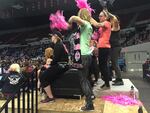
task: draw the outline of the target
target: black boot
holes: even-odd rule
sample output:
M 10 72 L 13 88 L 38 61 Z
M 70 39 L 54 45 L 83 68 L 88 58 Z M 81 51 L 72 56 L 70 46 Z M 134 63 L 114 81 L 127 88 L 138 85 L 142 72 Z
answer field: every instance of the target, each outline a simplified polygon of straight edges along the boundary
M 94 108 L 93 104 L 86 104 L 85 106 L 81 107 L 80 111 L 93 111 L 94 109 Z
M 124 85 L 123 80 L 121 79 L 116 79 L 112 85 L 116 86 L 123 85 Z

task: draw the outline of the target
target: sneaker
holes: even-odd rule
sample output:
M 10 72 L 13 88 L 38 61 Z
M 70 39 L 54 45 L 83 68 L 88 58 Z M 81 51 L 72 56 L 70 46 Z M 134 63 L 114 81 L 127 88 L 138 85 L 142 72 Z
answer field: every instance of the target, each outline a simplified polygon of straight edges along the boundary
M 101 88 L 105 87 L 105 85 L 104 83 L 102 86 L 99 87 Z
M 105 90 L 111 89 L 110 88 L 110 86 L 106 86 L 106 85 L 100 89 Z
M 41 104 L 42 103 L 54 102 L 56 100 L 53 98 L 46 97 L 44 100 L 41 100 Z
M 117 78 L 114 80 L 111 81 L 114 82 L 114 83 L 119 81 L 123 81 L 122 80 L 121 78 Z
M 103 84 L 103 85 L 99 87 L 104 90 L 110 89 L 110 86 L 107 86 L 106 84 Z
M 93 111 L 94 109 L 94 108 L 93 104 L 88 104 L 80 108 L 80 111 Z
M 115 82 L 111 85 L 117 86 L 122 85 L 124 85 L 123 81 L 122 80 L 120 81 Z
M 116 82 L 120 80 L 116 79 L 114 80 L 112 80 L 112 82 Z
M 94 100 L 96 98 L 94 94 L 92 94 L 91 99 Z

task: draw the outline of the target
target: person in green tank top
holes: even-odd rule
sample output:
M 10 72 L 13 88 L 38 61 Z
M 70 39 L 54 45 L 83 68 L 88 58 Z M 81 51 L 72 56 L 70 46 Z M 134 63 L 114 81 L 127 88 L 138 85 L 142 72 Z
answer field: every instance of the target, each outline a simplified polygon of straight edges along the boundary
M 88 21 L 84 21 L 84 24 L 80 26 L 80 43 L 81 55 L 91 55 L 90 44 L 92 32 L 93 30 L 91 25 Z
M 79 16 L 71 16 L 68 22 L 71 27 L 72 25 L 72 23 L 77 23 L 75 24 L 79 25 L 80 31 L 80 42 L 81 58 L 83 67 L 82 71 L 81 80 L 81 85 L 84 95 L 85 93 L 86 100 L 85 98 L 86 103 L 85 106 L 81 107 L 80 111 L 89 111 L 94 110 L 93 101 L 92 102 L 93 93 L 91 85 L 89 82 L 89 80 L 87 79 L 89 75 L 89 69 L 91 62 L 91 54 L 90 45 L 91 37 L 93 30 L 90 22 L 91 16 L 90 12 L 85 8 L 83 8 L 79 10 L 78 15 Z

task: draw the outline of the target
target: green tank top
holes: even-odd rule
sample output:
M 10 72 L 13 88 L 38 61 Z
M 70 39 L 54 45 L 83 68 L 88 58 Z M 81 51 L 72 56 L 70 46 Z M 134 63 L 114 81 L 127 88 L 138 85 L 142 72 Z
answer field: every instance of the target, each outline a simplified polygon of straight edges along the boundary
M 81 55 L 90 55 L 91 54 L 90 45 L 91 36 L 93 31 L 93 29 L 91 25 L 88 21 L 85 21 L 83 25 L 80 26 L 80 43 Z

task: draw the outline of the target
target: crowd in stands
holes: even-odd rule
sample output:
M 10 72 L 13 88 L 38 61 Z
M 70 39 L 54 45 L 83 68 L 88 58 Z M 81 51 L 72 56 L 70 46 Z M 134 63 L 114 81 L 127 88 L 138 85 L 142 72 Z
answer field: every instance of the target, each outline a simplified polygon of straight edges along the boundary
M 122 35 L 121 36 L 122 40 L 124 39 L 124 42 L 123 40 L 122 42 L 124 46 L 130 46 L 140 44 L 147 42 L 150 42 L 150 30 L 144 30 L 140 32 L 138 32 L 130 33 Z
M 24 47 L 10 48 L 12 47 L 8 48 L 5 48 L 0 50 L 0 55 L 1 53 L 0 60 L 2 65 L 3 63 L 3 67 L 7 70 L 9 66 L 13 63 L 18 63 L 22 68 L 25 64 L 25 62 L 29 62 L 30 65 L 34 65 L 38 66 L 38 64 L 42 64 L 43 60 L 43 56 L 45 48 L 49 47 L 47 46 L 49 45 L 39 45 L 37 46 L 28 47 Z

